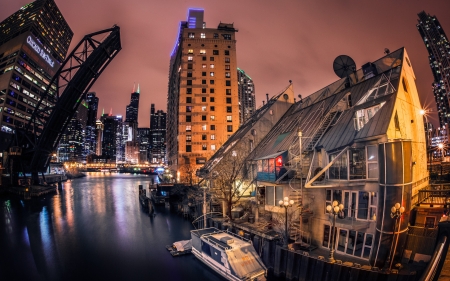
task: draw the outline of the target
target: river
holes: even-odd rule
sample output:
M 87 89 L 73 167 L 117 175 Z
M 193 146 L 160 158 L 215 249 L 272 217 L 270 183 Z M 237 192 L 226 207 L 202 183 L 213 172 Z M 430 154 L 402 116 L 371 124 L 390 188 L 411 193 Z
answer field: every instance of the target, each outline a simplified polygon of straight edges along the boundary
M 166 281 L 177 280 L 223 280 L 220 276 L 197 260 L 192 254 L 173 258 L 164 246 L 178 240 L 190 239 L 190 231 L 193 227 L 189 220 L 184 219 L 164 206 L 157 207 L 156 216 L 150 217 L 141 208 L 138 201 L 138 185 L 148 186 L 153 176 L 118 174 L 88 173 L 87 177 L 63 183 L 63 189 L 55 194 L 33 200 L 21 200 L 15 197 L 6 196 L 0 197 L 0 280 L 162 280 Z

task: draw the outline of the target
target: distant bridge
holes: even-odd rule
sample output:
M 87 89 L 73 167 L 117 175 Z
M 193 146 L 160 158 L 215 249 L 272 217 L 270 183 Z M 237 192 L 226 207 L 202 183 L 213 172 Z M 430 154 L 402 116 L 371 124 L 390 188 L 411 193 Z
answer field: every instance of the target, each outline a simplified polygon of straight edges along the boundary
M 18 172 L 31 173 L 33 183 L 39 183 L 38 172 L 45 172 L 50 162 L 52 152 L 56 149 L 61 137 L 78 107 L 92 86 L 101 74 L 121 49 L 120 29 L 117 25 L 111 28 L 85 35 L 64 62 L 41 97 L 31 118 L 24 128 L 16 130 L 16 137 L 10 148 L 11 153 L 9 159 L 15 173 L 12 173 L 15 178 L 12 182 L 17 182 Z M 51 87 L 55 82 L 57 86 L 56 93 Z M 49 106 L 48 100 L 55 106 Z

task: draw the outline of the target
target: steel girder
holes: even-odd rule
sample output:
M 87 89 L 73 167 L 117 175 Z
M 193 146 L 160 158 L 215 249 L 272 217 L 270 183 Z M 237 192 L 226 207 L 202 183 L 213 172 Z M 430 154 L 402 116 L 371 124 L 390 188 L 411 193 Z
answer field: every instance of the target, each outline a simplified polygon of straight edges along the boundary
M 80 104 L 96 80 L 121 49 L 120 29 L 117 25 L 112 28 L 85 35 L 64 62 L 52 80 L 50 85 L 57 85 L 56 91 L 49 86 L 42 95 L 31 118 L 20 134 L 18 142 L 23 149 L 22 157 L 22 168 L 25 172 L 32 173 L 33 181 L 37 180 L 38 172 L 44 172 L 48 167 L 51 157 L 51 153 L 56 149 L 61 137 Z M 48 100 L 55 105 L 52 107 Z

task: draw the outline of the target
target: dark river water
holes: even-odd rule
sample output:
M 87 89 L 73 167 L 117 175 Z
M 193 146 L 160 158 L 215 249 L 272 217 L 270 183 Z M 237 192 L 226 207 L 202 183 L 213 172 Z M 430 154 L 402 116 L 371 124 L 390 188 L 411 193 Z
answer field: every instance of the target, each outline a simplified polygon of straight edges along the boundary
M 138 187 L 141 183 L 146 188 L 152 180 L 151 176 L 116 174 L 89 173 L 87 177 L 66 182 L 58 193 L 31 200 L 21 200 L 15 197 L 0 197 L 0 280 L 164 280 L 223 280 L 219 275 L 204 265 L 191 254 L 173 258 L 164 246 L 178 240 L 190 239 L 190 230 L 194 228 L 189 221 L 164 206 L 158 207 L 156 217 L 149 217 L 141 208 L 138 201 Z

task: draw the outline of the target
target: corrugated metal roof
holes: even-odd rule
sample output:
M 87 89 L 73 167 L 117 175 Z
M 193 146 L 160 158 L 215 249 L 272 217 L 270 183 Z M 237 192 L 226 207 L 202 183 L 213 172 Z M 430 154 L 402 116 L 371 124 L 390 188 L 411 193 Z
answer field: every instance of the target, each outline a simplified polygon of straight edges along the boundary
M 359 69 L 350 78 L 353 85 L 345 89 L 346 78 L 341 79 L 318 91 L 292 106 L 291 108 L 266 136 L 257 148 L 252 158 L 261 159 L 281 151 L 289 150 L 289 147 L 299 142 L 297 131 L 302 130 L 302 147 L 305 149 L 310 141 L 319 130 L 328 114 L 337 110 L 344 110 L 336 123 L 324 132 L 316 147 L 322 147 L 329 151 L 335 150 L 349 145 L 357 139 L 362 139 L 386 133 L 395 100 L 395 96 L 391 94 L 398 88 L 398 79 L 401 68 L 400 66 L 403 54 L 402 48 L 374 62 L 379 74 L 365 80 Z M 359 131 L 355 130 L 354 119 L 356 110 L 367 108 L 381 101 L 385 102 L 383 105 Z M 349 95 L 354 106 L 360 101 L 364 103 L 346 110 L 339 108 L 338 103 Z M 382 87 L 387 81 L 391 81 L 392 86 Z

